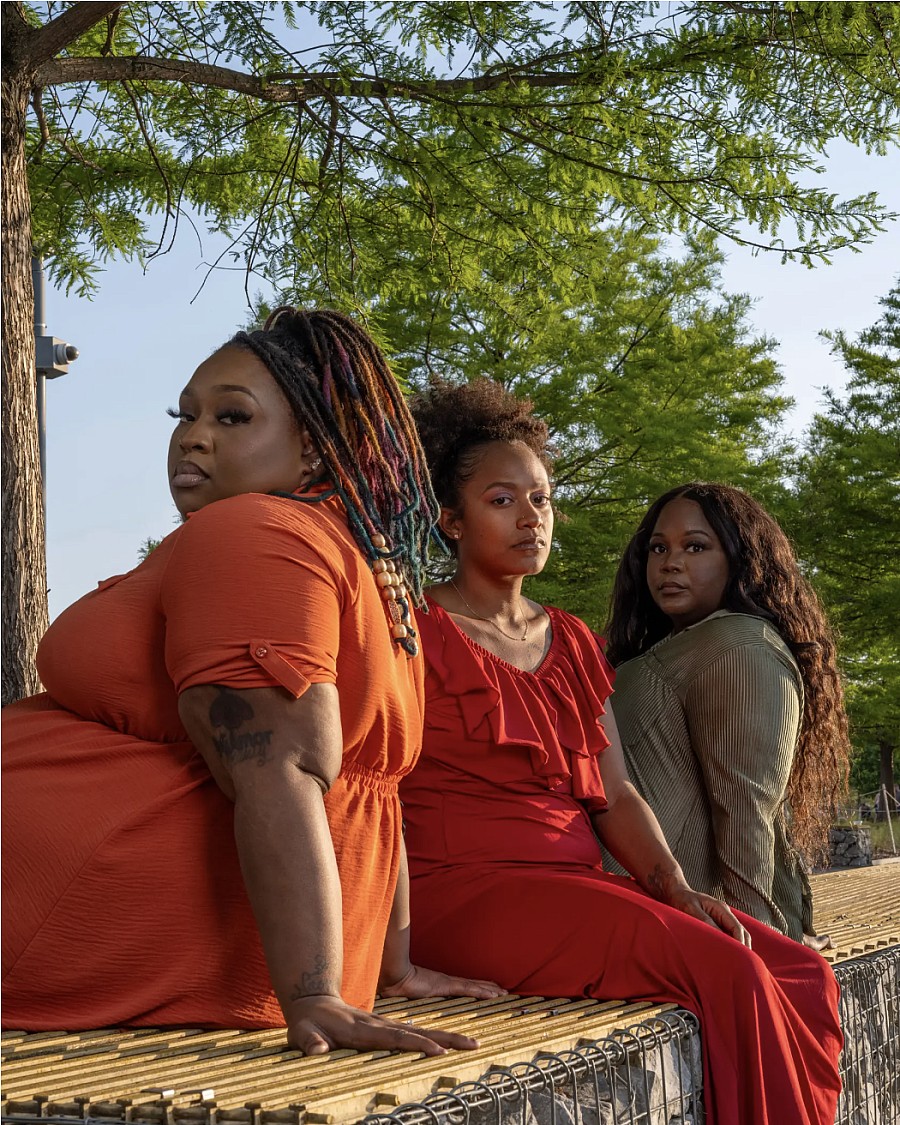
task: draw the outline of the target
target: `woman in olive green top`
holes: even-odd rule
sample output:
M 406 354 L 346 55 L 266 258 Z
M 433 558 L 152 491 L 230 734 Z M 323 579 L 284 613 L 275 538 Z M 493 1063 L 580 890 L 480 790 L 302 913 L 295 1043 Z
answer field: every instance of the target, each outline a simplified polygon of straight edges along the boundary
M 694 483 L 671 490 L 651 506 L 622 558 L 614 591 L 607 652 L 617 669 L 615 711 L 630 777 L 653 810 L 689 883 L 800 941 L 821 948 L 825 940 L 813 937 L 811 893 L 800 851 L 811 859 L 825 848 L 828 822 L 846 777 L 849 750 L 833 638 L 815 595 L 800 573 L 789 542 L 777 524 L 750 496 L 728 486 Z

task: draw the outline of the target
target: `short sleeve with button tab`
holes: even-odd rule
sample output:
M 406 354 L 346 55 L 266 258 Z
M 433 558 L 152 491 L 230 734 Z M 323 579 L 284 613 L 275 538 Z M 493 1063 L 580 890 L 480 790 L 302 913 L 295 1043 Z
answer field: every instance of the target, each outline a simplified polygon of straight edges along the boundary
M 182 528 L 162 582 L 161 595 L 166 621 L 166 664 L 178 691 L 209 682 L 239 688 L 281 685 L 298 698 L 311 683 L 335 682 L 342 601 L 346 596 L 346 578 L 340 570 L 340 551 L 328 549 L 332 525 L 317 505 L 300 504 L 288 499 L 251 494 L 214 503 L 194 514 Z

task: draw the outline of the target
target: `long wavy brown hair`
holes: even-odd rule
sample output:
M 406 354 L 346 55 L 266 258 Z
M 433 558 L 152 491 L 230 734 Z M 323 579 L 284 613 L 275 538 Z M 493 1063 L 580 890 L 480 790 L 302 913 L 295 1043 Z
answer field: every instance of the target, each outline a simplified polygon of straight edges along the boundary
M 672 623 L 653 601 L 646 578 L 649 541 L 663 508 L 678 497 L 698 503 L 726 553 L 729 569 L 723 608 L 764 618 L 776 628 L 797 662 L 804 686 L 804 704 L 799 739 L 788 784 L 792 839 L 809 860 L 819 857 L 826 849 L 828 828 L 847 783 L 850 747 L 834 635 L 816 594 L 801 573 L 790 541 L 775 520 L 751 496 L 731 486 L 693 481 L 668 491 L 651 505 L 625 551 L 617 571 L 607 629 L 607 655 L 615 666 L 641 654 L 671 631 Z

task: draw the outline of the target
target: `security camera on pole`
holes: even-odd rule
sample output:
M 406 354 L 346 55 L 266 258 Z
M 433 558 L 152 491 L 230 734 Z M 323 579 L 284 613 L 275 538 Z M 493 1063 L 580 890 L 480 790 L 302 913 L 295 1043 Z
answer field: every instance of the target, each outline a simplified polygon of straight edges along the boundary
M 36 392 L 40 461 L 44 506 L 46 511 L 46 381 L 68 373 L 68 366 L 80 356 L 77 348 L 47 334 L 44 319 L 45 293 L 45 283 L 42 257 L 35 255 L 32 259 L 32 274 L 34 294 L 34 307 L 36 371 Z

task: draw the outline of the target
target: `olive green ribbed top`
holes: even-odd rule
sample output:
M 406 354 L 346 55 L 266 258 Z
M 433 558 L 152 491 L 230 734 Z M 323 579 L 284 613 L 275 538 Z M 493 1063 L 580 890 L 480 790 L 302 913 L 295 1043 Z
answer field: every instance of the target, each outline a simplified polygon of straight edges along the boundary
M 811 928 L 811 892 L 802 862 L 788 841 L 784 816 L 785 795 L 802 719 L 803 686 L 797 665 L 777 630 L 764 619 L 723 610 L 668 638 L 618 668 L 612 703 L 631 779 L 656 814 L 669 845 L 693 889 L 711 894 L 799 941 Z M 608 869 L 621 871 L 613 861 Z

